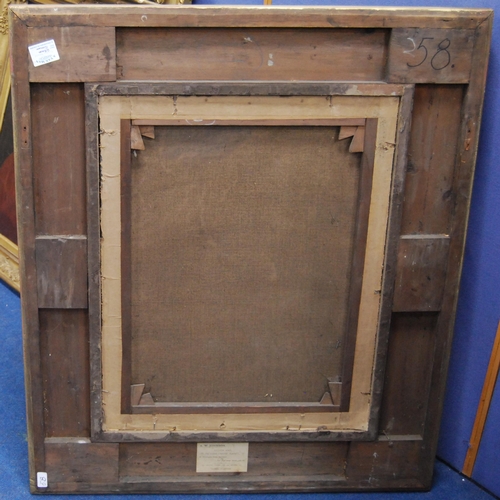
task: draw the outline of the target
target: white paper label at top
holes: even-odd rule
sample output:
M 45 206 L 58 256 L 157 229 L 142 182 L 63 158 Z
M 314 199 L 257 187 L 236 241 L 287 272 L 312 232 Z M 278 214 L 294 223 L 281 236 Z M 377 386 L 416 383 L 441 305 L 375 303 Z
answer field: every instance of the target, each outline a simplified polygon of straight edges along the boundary
M 248 466 L 248 454 L 249 448 L 248 443 L 197 443 L 197 452 L 196 473 L 223 472 L 247 472 Z
M 31 58 L 34 66 L 36 67 L 56 61 L 60 59 L 55 42 L 53 39 L 52 39 L 28 47 Z

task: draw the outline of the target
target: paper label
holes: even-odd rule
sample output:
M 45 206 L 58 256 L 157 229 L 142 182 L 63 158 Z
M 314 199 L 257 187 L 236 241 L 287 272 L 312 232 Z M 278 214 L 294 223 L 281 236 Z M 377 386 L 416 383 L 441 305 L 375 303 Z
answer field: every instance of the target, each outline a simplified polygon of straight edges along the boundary
M 34 66 L 36 67 L 56 61 L 60 59 L 54 39 L 52 39 L 28 47 L 31 58 Z
M 200 473 L 207 472 L 247 472 L 248 466 L 248 457 L 249 443 L 198 443 L 197 448 L 197 453 L 196 472 Z
M 47 488 L 48 486 L 48 476 L 46 472 L 38 472 L 37 475 L 37 487 L 40 488 Z

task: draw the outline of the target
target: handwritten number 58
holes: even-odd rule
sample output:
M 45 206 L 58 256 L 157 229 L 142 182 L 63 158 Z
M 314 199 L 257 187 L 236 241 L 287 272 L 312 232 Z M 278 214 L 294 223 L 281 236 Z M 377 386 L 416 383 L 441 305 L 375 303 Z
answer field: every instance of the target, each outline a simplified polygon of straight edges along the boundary
M 432 55 L 430 62 L 431 67 L 436 70 L 441 70 L 447 67 L 451 61 L 451 55 L 448 49 L 449 49 L 451 42 L 447 37 L 437 44 L 437 49 Z M 421 59 L 415 64 L 406 63 L 408 67 L 412 68 L 420 66 L 429 58 L 429 51 L 425 41 L 435 40 L 431 37 L 423 37 L 418 46 L 412 38 L 408 38 L 413 44 L 413 48 L 408 51 L 403 51 L 406 53 L 412 53 L 418 51 L 421 55 Z

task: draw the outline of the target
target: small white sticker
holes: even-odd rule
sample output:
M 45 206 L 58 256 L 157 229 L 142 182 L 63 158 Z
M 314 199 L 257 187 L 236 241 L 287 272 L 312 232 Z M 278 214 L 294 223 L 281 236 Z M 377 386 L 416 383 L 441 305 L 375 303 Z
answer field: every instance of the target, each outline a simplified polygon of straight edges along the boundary
M 48 476 L 46 472 L 38 472 L 37 475 L 37 487 L 40 488 L 47 488 L 48 486 Z
M 248 443 L 197 443 L 197 454 L 196 473 L 227 472 L 247 472 L 248 466 L 248 453 L 249 447 Z
M 28 47 L 33 64 L 36 67 L 56 61 L 60 59 L 55 42 L 53 39 L 52 39 Z

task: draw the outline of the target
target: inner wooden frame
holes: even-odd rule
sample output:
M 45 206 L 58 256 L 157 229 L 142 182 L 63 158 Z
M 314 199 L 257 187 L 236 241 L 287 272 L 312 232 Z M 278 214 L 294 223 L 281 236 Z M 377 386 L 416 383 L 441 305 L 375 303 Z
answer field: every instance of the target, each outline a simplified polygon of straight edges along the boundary
M 409 88 L 404 86 L 372 85 L 343 86 L 340 92 L 327 89 L 326 95 L 290 95 L 285 98 L 271 95 L 227 96 L 176 95 L 166 87 L 159 96 L 150 89 L 133 86 L 102 86 L 87 89 L 89 123 L 95 127 L 99 118 L 100 131 L 89 129 L 89 143 L 96 143 L 95 136 L 100 135 L 101 173 L 100 196 L 101 209 L 100 288 L 102 352 L 93 357 L 93 372 L 102 375 L 102 387 L 95 392 L 93 414 L 103 416 L 94 420 L 94 438 L 154 440 L 189 439 L 239 439 L 243 433 L 246 439 L 306 439 L 310 433 L 322 433 L 325 439 L 365 439 L 374 432 L 377 415 L 377 389 L 380 367 L 376 367 L 380 319 L 385 302 L 382 294 L 393 185 L 392 180 L 395 173 L 395 148 L 401 98 Z M 342 374 L 352 372 L 352 390 L 342 387 L 349 401 L 340 408 L 318 403 L 303 405 L 237 405 L 233 403 L 214 405 L 201 405 L 165 404 L 141 405 L 141 414 L 128 414 L 122 365 L 124 357 L 121 302 L 121 221 L 120 217 L 121 163 L 128 142 L 121 139 L 123 124 L 132 121 L 136 124 L 178 124 L 180 120 L 191 123 L 250 124 L 296 124 L 339 125 L 366 119 L 366 129 L 364 162 L 373 165 L 371 183 L 363 182 L 377 196 L 363 196 L 360 200 L 366 204 L 369 199 L 366 247 L 362 247 L 362 280 L 359 296 L 359 314 L 350 314 L 350 322 L 358 326 L 351 338 L 352 355 L 345 358 Z M 95 166 L 92 161 L 98 155 L 89 154 L 89 179 Z M 301 94 L 300 86 L 295 86 L 293 94 Z M 95 258 L 91 265 L 97 270 Z
M 184 413 L 186 409 L 198 413 L 238 413 L 257 412 L 267 413 L 348 411 L 349 406 L 356 331 L 362 279 L 349 279 L 363 274 L 370 199 L 377 119 L 275 119 L 271 120 L 243 119 L 218 120 L 214 122 L 184 120 L 171 118 L 167 120 L 149 119 L 121 120 L 120 132 L 121 142 L 121 212 L 122 238 L 121 244 L 122 318 L 122 412 L 127 413 Z M 316 402 L 304 401 L 298 396 L 295 402 L 273 402 L 271 397 L 276 396 L 277 388 L 267 391 L 270 401 L 250 401 L 241 398 L 243 381 L 240 377 L 240 387 L 234 379 L 231 384 L 240 396 L 239 401 L 225 402 L 197 402 L 195 398 L 177 402 L 159 401 L 153 391 L 144 394 L 145 384 L 132 379 L 135 329 L 133 325 L 133 291 L 135 280 L 132 276 L 132 241 L 138 238 L 131 235 L 132 213 L 137 212 L 137 206 L 132 207 L 133 170 L 147 168 L 147 164 L 134 168 L 132 156 L 137 157 L 143 153 L 133 148 L 146 148 L 140 137 L 140 127 L 147 127 L 145 134 L 154 135 L 160 126 L 181 127 L 185 132 L 193 127 L 202 127 L 211 134 L 218 129 L 264 127 L 266 136 L 272 137 L 274 130 L 296 128 L 299 135 L 320 128 L 329 136 L 333 135 L 332 128 L 340 129 L 340 133 L 331 143 L 342 147 L 348 156 L 360 154 L 349 160 L 342 158 L 336 161 L 349 165 L 344 168 L 357 170 L 357 186 L 348 195 L 353 201 L 354 209 L 350 215 L 353 220 L 351 229 L 353 248 L 348 252 L 349 272 L 345 277 L 346 296 L 342 298 L 348 303 L 342 306 L 345 315 L 340 342 L 334 353 L 342 359 L 334 364 L 334 355 L 330 354 L 328 363 L 320 368 L 315 360 L 307 363 L 308 371 L 321 371 L 325 373 L 321 388 L 316 380 Z M 340 256 L 335 251 L 330 254 L 329 266 L 335 267 Z M 198 394 L 202 382 L 183 389 Z M 288 331 L 273 332 L 273 336 L 283 335 L 282 341 L 287 340 Z M 311 141 L 306 149 L 313 154 L 317 146 Z M 328 339 L 324 339 L 324 344 L 318 350 L 329 350 Z M 267 367 L 262 365 L 251 370 L 265 372 Z M 335 326 L 331 325 L 330 332 L 324 332 L 332 339 Z M 302 383 L 298 379 L 293 385 L 294 390 Z M 162 373 L 155 371 L 155 378 L 163 378 Z M 225 378 L 233 379 L 232 372 L 228 371 Z M 346 274 L 346 267 L 341 267 L 339 274 Z M 308 343 L 312 342 L 310 329 L 307 335 Z M 301 370 L 300 376 L 306 378 L 308 374 Z M 310 387 L 306 383 L 298 393 Z M 340 191 L 346 191 L 346 186 L 339 186 Z M 293 143 L 288 143 L 287 148 L 293 149 Z M 148 140 L 148 149 L 154 146 Z M 326 237 L 323 231 L 321 239 L 325 241 Z M 277 385 L 285 383 L 282 377 Z M 314 259 L 314 255 L 310 254 L 308 260 Z M 179 371 L 188 367 L 176 367 Z M 330 171 L 335 170 L 330 162 Z M 335 305 L 330 302 L 329 310 Z M 190 204 L 197 204 L 192 198 Z M 219 330 L 212 326 L 214 333 Z M 216 293 L 216 289 L 212 288 L 212 294 Z M 274 297 L 267 297 L 271 302 Z M 146 380 L 145 375 L 140 381 Z

